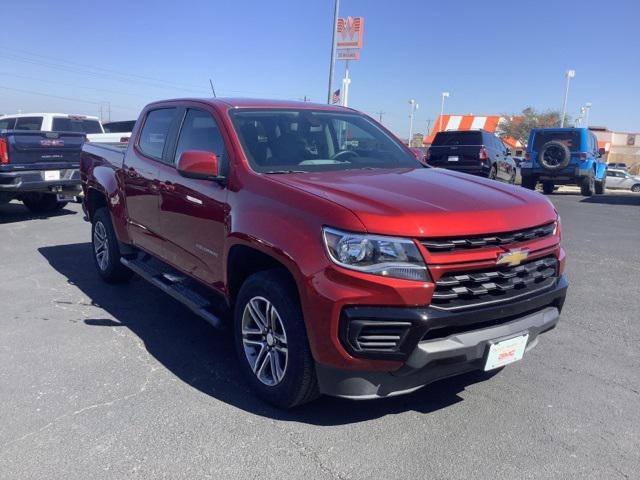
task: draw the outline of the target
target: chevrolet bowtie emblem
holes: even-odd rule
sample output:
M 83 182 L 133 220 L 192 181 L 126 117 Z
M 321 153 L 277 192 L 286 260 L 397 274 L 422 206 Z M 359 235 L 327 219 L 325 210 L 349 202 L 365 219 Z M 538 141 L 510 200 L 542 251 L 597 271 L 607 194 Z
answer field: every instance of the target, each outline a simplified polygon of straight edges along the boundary
M 516 250 L 512 250 L 508 252 L 503 253 L 498 256 L 496 262 L 497 265 L 503 265 L 516 266 L 520 264 L 528 258 L 529 252 L 528 250 L 518 249 Z

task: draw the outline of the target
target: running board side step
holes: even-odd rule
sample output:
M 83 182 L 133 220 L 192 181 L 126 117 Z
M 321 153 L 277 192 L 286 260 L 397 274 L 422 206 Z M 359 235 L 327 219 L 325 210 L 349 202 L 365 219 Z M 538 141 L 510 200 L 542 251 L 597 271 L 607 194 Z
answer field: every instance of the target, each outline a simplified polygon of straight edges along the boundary
M 167 278 L 164 273 L 155 269 L 143 261 L 138 259 L 132 259 L 120 258 L 122 264 L 153 285 L 159 288 L 184 305 L 194 313 L 202 318 L 216 328 L 222 328 L 223 324 L 219 317 L 208 311 L 213 306 L 208 300 L 196 292 L 179 282 L 173 282 Z

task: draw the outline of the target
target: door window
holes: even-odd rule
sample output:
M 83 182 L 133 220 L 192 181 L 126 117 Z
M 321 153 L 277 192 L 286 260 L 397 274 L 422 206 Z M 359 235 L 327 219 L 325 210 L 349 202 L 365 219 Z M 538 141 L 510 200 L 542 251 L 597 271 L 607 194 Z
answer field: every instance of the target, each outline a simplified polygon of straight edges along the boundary
M 43 117 L 21 117 L 16 119 L 15 131 L 16 130 L 37 131 L 41 130 L 42 125 Z
M 148 113 L 138 141 L 138 146 L 142 153 L 150 157 L 160 160 L 162 159 L 164 150 L 172 123 L 177 115 L 177 108 L 163 108 L 161 109 L 153 110 Z
M 12 130 L 14 127 L 15 123 L 15 119 L 13 118 L 8 118 L 6 119 L 0 119 L 0 131 L 5 130 Z
M 204 111 L 195 109 L 189 109 L 185 117 L 178 140 L 176 151 L 173 163 L 177 163 L 182 153 L 186 151 L 202 151 L 214 153 L 220 158 L 225 156 L 225 148 L 223 138 L 216 122 L 210 114 Z

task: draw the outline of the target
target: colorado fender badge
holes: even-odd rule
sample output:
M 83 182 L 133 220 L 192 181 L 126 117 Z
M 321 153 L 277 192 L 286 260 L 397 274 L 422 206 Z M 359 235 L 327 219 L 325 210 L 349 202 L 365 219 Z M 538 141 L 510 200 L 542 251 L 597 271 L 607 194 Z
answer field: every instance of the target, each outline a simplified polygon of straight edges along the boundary
M 529 249 L 515 249 L 498 255 L 496 262 L 496 265 L 507 265 L 512 267 L 516 266 L 520 264 L 528 258 L 529 253 Z

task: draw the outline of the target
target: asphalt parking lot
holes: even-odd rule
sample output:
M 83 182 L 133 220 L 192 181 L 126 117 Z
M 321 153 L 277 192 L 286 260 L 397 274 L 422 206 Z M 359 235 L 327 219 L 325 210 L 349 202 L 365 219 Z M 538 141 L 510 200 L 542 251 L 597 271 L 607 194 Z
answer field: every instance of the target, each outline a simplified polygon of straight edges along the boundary
M 217 331 L 161 292 L 138 278 L 125 286 L 109 286 L 100 282 L 91 261 L 89 229 L 77 204 L 51 218 L 33 216 L 17 202 L 0 208 L 0 479 L 203 478 L 356 479 L 375 478 L 640 478 L 640 195 L 618 194 L 588 198 L 567 192 L 550 196 L 562 216 L 570 290 L 559 327 L 541 338 L 539 345 L 518 363 L 481 382 L 473 374 L 440 382 L 408 396 L 373 402 L 353 402 L 326 397 L 289 413 L 275 410 L 254 398 L 240 377 L 229 335 Z

